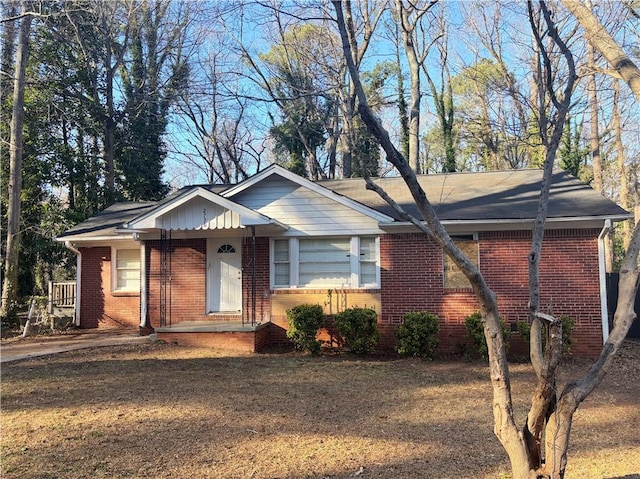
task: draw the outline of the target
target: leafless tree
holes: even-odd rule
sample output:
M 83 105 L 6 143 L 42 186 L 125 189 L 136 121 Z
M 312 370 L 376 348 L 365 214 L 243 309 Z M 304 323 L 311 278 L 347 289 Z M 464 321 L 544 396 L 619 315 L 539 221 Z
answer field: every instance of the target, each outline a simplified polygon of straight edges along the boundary
M 637 262 L 640 245 L 640 228 L 636 228 L 621 271 L 620 295 L 613 328 L 598 360 L 584 377 L 570 383 L 560 392 L 557 382 L 557 370 L 561 353 L 561 322 L 550 314 L 542 313 L 539 301 L 538 263 L 540 258 L 552 168 L 576 79 L 575 67 L 571 53 L 564 42 L 551 13 L 543 1 L 537 9 L 528 2 L 530 20 L 540 55 L 538 102 L 551 105 L 551 110 L 541 108 L 539 127 L 545 154 L 542 188 L 529 259 L 530 265 L 530 313 L 533 319 L 531 341 L 531 359 L 538 380 L 533 394 L 531 407 L 524 427 L 518 426 L 512 401 L 509 370 L 501 332 L 496 296 L 486 283 L 481 273 L 456 246 L 439 220 L 409 163 L 393 144 L 388 133 L 372 114 L 356 68 L 351 59 L 354 35 L 343 13 L 350 7 L 349 2 L 333 1 L 345 56 L 358 96 L 358 109 L 364 122 L 379 142 L 387 157 L 404 179 L 422 216 L 422 221 L 405 213 L 385 192 L 369 181 L 367 187 L 378 192 L 403 217 L 434 240 L 465 274 L 476 296 L 482 316 L 488 348 L 490 373 L 493 395 L 494 432 L 510 457 L 513 479 L 541 479 L 562 478 L 566 467 L 569 438 L 573 416 L 580 403 L 593 391 L 611 364 L 613 356 L 624 339 L 635 315 L 633 308 L 638 275 Z M 559 91 L 554 69 L 560 64 L 552 60 L 548 48 L 551 44 L 560 53 L 566 65 L 567 77 Z M 546 346 L 542 347 L 543 331 L 547 339 Z
M 13 84 L 13 95 L 9 147 L 9 179 L 7 191 L 8 199 L 5 264 L 4 269 L 4 276 L 0 309 L 0 318 L 6 318 L 14 312 L 17 290 L 18 266 L 20 243 L 20 231 L 22 180 L 23 132 L 24 108 L 26 73 L 31 25 L 35 14 L 30 9 L 27 0 L 22 0 L 18 32 Z

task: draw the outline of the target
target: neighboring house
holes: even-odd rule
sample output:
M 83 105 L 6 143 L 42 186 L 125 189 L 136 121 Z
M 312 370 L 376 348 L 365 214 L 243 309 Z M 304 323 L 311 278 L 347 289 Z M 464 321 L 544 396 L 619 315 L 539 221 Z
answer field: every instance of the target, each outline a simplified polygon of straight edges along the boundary
M 301 303 L 320 303 L 328 315 L 354 305 L 375 308 L 382 337 L 381 350 L 394 346 L 394 330 L 408 311 L 429 311 L 440 316 L 440 348 L 443 353 L 458 351 L 465 335 L 464 317 L 477 310 L 477 302 L 465 278 L 430 239 L 396 214 L 377 194 L 366 189 L 362 178 L 311 182 L 274 164 L 236 186 L 187 186 L 160 202 L 118 203 L 66 232 L 57 238 L 78 254 L 76 321 L 80 328 L 140 327 L 143 332 L 154 332 L 162 339 L 187 344 L 213 345 L 257 351 L 269 345 L 286 342 L 286 310 Z M 502 318 L 510 324 L 528 320 L 528 262 L 532 223 L 535 218 L 542 174 L 538 169 L 494 172 L 426 175 L 419 178 L 441 221 L 458 244 L 479 267 L 491 288 L 496 292 Z M 608 331 L 604 261 L 604 236 L 613 222 L 631 217 L 627 212 L 563 171 L 554 171 L 541 264 L 541 307 L 575 318 L 573 353 L 587 356 L 599 350 Z M 419 214 L 401 177 L 375 179 L 408 213 Z

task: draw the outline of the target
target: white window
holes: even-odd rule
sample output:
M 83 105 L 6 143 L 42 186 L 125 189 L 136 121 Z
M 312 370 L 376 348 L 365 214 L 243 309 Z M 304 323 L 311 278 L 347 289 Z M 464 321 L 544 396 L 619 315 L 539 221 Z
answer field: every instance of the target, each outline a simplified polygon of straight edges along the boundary
M 340 237 L 336 238 L 297 238 L 272 240 L 272 286 L 277 287 L 306 288 L 355 288 L 362 287 L 375 288 L 379 286 L 378 240 L 374 237 Z
M 112 249 L 113 283 L 113 290 L 117 292 L 138 292 L 140 289 L 140 249 Z
M 378 265 L 377 243 L 376 238 L 370 237 L 359 238 L 359 267 L 360 271 L 359 280 L 360 287 L 371 286 L 375 286 L 379 283 L 378 278 Z
M 289 240 L 273 240 L 273 284 L 276 286 L 288 286 L 290 283 L 290 269 Z

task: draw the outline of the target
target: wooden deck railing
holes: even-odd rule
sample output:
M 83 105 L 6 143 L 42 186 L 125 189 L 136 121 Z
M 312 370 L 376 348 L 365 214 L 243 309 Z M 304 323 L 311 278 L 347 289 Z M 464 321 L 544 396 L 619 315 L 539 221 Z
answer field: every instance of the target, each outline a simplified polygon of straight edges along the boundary
M 54 308 L 74 308 L 76 300 L 76 283 L 75 282 L 49 282 L 49 309 L 51 313 Z

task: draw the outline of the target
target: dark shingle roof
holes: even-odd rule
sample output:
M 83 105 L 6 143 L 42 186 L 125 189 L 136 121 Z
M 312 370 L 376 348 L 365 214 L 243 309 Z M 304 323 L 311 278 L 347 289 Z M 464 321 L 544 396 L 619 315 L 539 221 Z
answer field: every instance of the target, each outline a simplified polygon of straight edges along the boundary
M 511 170 L 491 172 L 420 175 L 419 181 L 441 220 L 448 221 L 534 219 L 537 211 L 542 175 L 541 170 Z M 548 218 L 605 217 L 626 216 L 627 212 L 583 183 L 560 169 L 553 173 L 548 212 Z M 339 194 L 353 199 L 397 219 L 395 211 L 374 192 L 366 190 L 363 178 L 362 179 L 330 180 L 318 182 L 323 186 Z M 401 177 L 386 177 L 373 180 L 410 214 L 420 216 L 408 189 Z
M 541 170 L 511 170 L 494 172 L 421 175 L 419 180 L 441 221 L 469 221 L 532 220 L 536 216 L 542 176 Z M 553 174 L 548 213 L 548 218 L 621 218 L 631 216 L 626 211 L 585 184 L 563 171 L 559 170 Z M 62 240 L 80 235 L 85 239 L 115 235 L 117 228 L 142 214 L 146 213 L 196 186 L 190 186 L 173 193 L 159 202 L 125 202 L 114 204 L 99 214 L 81 223 L 57 237 Z M 317 182 L 322 186 L 338 194 L 349 198 L 396 219 L 400 219 L 396 212 L 376 193 L 366 189 L 364 178 L 329 180 Z M 386 177 L 373 180 L 410 214 L 420 217 L 419 213 L 404 181 L 399 177 Z M 200 185 L 219 195 L 228 185 Z
M 73 227 L 57 237 L 62 240 L 66 237 L 81 235 L 87 238 L 97 236 L 114 235 L 116 229 L 128 221 L 138 216 L 151 210 L 156 206 L 157 202 L 119 202 L 107 208 L 98 214 Z

